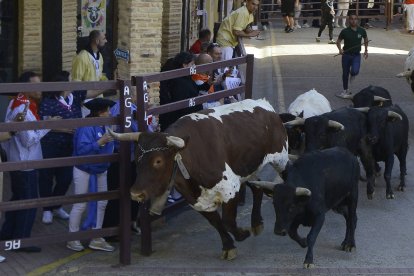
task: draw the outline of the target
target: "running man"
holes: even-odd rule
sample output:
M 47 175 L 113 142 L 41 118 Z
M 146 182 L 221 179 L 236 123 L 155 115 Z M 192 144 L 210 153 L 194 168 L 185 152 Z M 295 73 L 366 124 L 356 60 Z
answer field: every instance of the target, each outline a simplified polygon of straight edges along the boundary
M 348 91 L 348 85 L 349 75 L 351 75 L 351 81 L 359 72 L 361 60 L 361 56 L 360 52 L 362 43 L 361 42 L 363 37 L 364 41 L 364 47 L 365 45 L 364 58 L 367 59 L 368 57 L 368 39 L 367 34 L 365 29 L 358 26 L 358 17 L 354 14 L 349 14 L 349 26 L 341 31 L 337 40 L 336 43 L 340 55 L 342 55 L 342 68 L 343 72 L 342 76 L 343 86 L 343 92 L 337 95 L 339 97 L 345 97 L 351 95 L 352 93 Z M 342 39 L 344 42 L 344 46 L 342 49 L 341 45 Z

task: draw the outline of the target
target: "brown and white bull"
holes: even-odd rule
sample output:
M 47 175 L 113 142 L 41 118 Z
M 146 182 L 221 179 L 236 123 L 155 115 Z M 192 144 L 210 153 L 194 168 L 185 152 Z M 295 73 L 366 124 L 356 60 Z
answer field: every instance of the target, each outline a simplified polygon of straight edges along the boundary
M 265 100 L 248 100 L 221 106 L 184 116 L 169 127 L 165 133 L 138 133 L 120 134 L 112 133 L 117 140 L 128 140 L 137 142 L 137 179 L 131 190 L 131 198 L 140 202 L 151 199 L 153 212 L 159 213 L 164 205 L 170 188 L 174 185 L 193 208 L 199 212 L 216 228 L 221 238 L 223 247 L 222 258 L 229 260 L 234 259 L 237 255 L 233 240 L 229 233 L 233 235 L 236 241 L 241 241 L 247 238 L 251 233 L 247 230 L 238 228 L 236 222 L 238 194 L 241 184 L 249 180 L 257 179 L 256 172 L 260 171 L 266 164 L 271 164 L 279 172 L 283 171 L 288 161 L 288 145 L 286 132 L 281 120 L 270 104 Z M 261 213 L 262 190 L 251 185 L 253 193 L 253 206 L 251 218 L 252 233 L 259 234 L 263 228 Z M 217 210 L 222 205 L 222 218 Z

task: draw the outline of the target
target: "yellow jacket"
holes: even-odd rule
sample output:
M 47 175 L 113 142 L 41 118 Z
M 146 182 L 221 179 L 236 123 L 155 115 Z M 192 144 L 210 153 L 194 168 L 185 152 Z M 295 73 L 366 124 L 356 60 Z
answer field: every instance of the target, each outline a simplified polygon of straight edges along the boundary
M 99 59 L 95 60 L 89 52 L 83 49 L 79 54 L 75 56 L 72 62 L 72 72 L 71 76 L 73 81 L 94 81 L 107 80 L 106 76 L 102 73 L 103 67 L 103 58 L 101 54 L 99 55 Z

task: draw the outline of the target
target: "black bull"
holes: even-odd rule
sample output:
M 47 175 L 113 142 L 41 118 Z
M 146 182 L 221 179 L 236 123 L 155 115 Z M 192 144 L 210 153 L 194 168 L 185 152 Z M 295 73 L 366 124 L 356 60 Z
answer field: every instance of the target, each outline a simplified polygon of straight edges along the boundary
M 165 133 L 147 133 L 113 134 L 118 140 L 128 140 L 137 142 L 137 179 L 131 190 L 131 198 L 140 201 L 151 199 L 157 207 L 164 206 L 169 189 L 173 185 L 192 206 L 196 210 L 200 212 L 216 229 L 221 237 L 223 254 L 223 259 L 232 259 L 236 257 L 236 252 L 233 240 L 229 233 L 238 241 L 242 241 L 250 235 L 250 231 L 237 227 L 236 223 L 238 192 L 242 183 L 250 179 L 257 179 L 254 174 L 268 163 L 272 164 L 278 172 L 283 171 L 288 160 L 286 131 L 278 115 L 266 100 L 245 100 L 240 102 L 205 110 L 182 117 L 167 129 Z M 262 190 L 251 185 L 253 193 L 253 204 L 251 224 L 253 233 L 258 234 L 263 228 L 261 213 Z M 222 218 L 217 210 L 222 205 Z
M 367 140 L 367 123 L 366 115 L 361 111 L 351 108 L 342 108 L 318 116 L 314 116 L 306 119 L 298 119 L 284 124 L 287 127 L 302 125 L 305 136 L 305 152 L 339 146 L 346 148 L 355 155 L 359 156 L 366 173 L 367 179 L 367 195 L 370 200 L 373 196 L 375 179 L 374 174 L 374 159 L 372 153 L 372 149 Z
M 347 252 L 355 248 L 355 240 L 354 236 L 357 221 L 358 181 L 360 172 L 357 158 L 344 148 L 335 147 L 319 151 L 307 152 L 292 164 L 286 167 L 284 183 L 280 184 L 265 182 L 256 182 L 257 185 L 270 190 L 273 194 L 273 203 L 276 215 L 274 233 L 278 235 L 288 235 L 302 247 L 308 247 L 303 267 L 308 268 L 313 266 L 313 247 L 325 220 L 325 213 L 332 209 L 345 217 L 346 223 L 346 235 L 340 247 Z M 306 238 L 301 238 L 297 232 L 299 225 L 310 226 L 311 229 Z

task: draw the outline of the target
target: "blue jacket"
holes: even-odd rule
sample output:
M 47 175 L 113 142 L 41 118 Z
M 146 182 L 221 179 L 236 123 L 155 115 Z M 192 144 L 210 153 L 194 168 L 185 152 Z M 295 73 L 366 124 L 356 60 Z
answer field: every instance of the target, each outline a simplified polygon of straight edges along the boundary
M 98 154 L 108 154 L 113 153 L 114 147 L 114 142 L 109 142 L 103 146 L 99 146 L 97 142 L 105 133 L 105 128 L 102 126 L 88 126 L 86 127 L 82 127 L 77 129 L 74 135 L 74 149 L 73 156 L 95 155 Z M 109 162 L 104 163 L 86 164 L 76 165 L 76 168 L 91 174 L 103 173 L 109 168 L 110 164 Z

